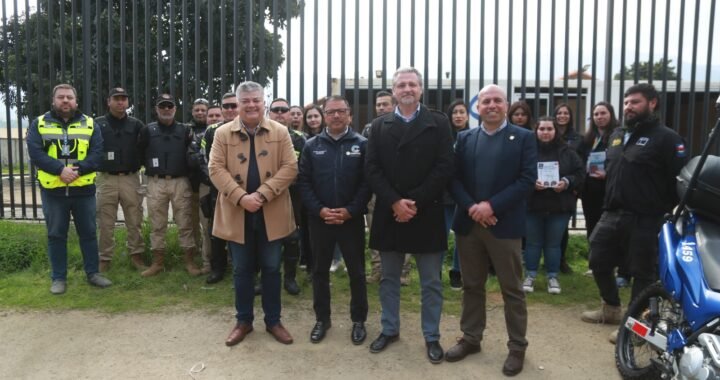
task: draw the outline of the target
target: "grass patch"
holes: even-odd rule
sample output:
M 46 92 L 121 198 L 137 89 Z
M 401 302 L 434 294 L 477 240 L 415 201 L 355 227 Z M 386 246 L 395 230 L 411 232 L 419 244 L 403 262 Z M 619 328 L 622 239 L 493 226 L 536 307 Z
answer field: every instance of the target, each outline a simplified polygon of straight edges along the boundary
M 125 251 L 125 228 L 116 228 L 116 253 L 108 276 L 115 284 L 107 289 L 98 289 L 86 284 L 76 233 L 70 228 L 68 247 L 68 292 L 62 296 L 54 296 L 49 293 L 49 264 L 46 254 L 46 232 L 43 224 L 0 221 L 0 308 L 26 310 L 92 310 L 110 313 L 131 312 L 156 312 L 174 310 L 226 311 L 233 308 L 234 300 L 231 274 L 218 284 L 206 285 L 204 276 L 194 278 L 187 275 L 183 266 L 175 228 L 170 228 L 167 239 L 166 271 L 153 278 L 142 278 L 132 267 Z M 584 234 L 571 235 L 569 247 L 571 265 L 575 273 L 560 276 L 563 294 L 550 296 L 545 290 L 546 278 L 541 271 L 536 284 L 536 291 L 527 297 L 529 304 L 541 304 L 562 306 L 573 305 L 593 306 L 598 304 L 599 294 L 591 277 L 584 276 L 587 266 L 587 245 Z M 349 309 L 350 289 L 347 274 L 342 269 L 330 275 L 333 310 L 344 311 Z M 303 291 L 296 298 L 282 291 L 283 307 L 312 311 L 312 287 L 304 271 L 299 270 L 297 279 Z M 462 292 L 450 289 L 447 270 L 452 259 L 452 237 L 443 276 L 445 298 L 443 312 L 450 315 L 460 315 Z M 420 312 L 421 295 L 417 272 L 413 269 L 411 285 L 401 290 L 401 310 L 408 312 Z M 371 313 L 380 311 L 378 284 L 369 284 L 367 288 Z M 502 303 L 497 280 L 492 276 L 488 281 L 488 303 Z M 24 253 L 26 264 L 12 270 L 4 263 L 17 261 L 18 252 Z M 143 229 L 148 247 L 149 226 L 145 225 Z M 145 257 L 146 262 L 150 262 L 149 247 Z M 623 299 L 627 299 L 629 291 L 623 290 Z M 370 262 L 368 253 L 366 263 L 369 274 Z M 255 303 L 259 308 L 258 296 Z

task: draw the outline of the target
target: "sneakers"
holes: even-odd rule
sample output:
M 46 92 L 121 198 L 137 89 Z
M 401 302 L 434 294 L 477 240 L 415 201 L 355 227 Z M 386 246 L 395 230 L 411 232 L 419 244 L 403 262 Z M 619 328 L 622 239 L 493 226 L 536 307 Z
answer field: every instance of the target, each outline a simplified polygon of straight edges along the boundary
M 548 278 L 547 290 L 549 294 L 559 294 L 561 293 L 561 289 L 560 284 L 557 278 L 555 277 L 550 277 L 552 278 Z
M 112 282 L 100 274 L 99 273 L 95 273 L 87 277 L 87 279 L 88 283 L 92 285 L 97 287 L 104 288 L 108 287 L 112 285 Z
M 582 321 L 590 323 L 609 324 L 619 325 L 621 323 L 623 315 L 621 306 L 615 306 L 609 305 L 603 302 L 599 310 L 589 311 L 583 312 L 581 317 Z
M 55 295 L 65 294 L 66 290 L 66 281 L 64 280 L 53 280 L 50 288 L 50 292 Z
M 534 284 L 535 278 L 533 277 L 527 276 L 524 281 L 522 285 L 523 289 L 523 291 L 527 293 L 531 293 L 534 292 Z

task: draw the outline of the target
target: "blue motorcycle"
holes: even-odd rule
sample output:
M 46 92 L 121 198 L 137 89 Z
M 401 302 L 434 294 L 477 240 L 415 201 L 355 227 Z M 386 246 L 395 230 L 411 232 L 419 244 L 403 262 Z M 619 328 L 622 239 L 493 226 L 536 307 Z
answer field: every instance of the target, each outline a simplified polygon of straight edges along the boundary
M 683 169 L 678 177 L 678 190 L 681 200 L 675 212 L 667 217 L 659 236 L 659 282 L 646 288 L 629 306 L 617 335 L 615 355 L 617 368 L 624 379 L 685 379 L 689 380 L 720 379 L 720 157 L 708 155 L 715 142 L 720 119 L 718 119 L 700 156 L 693 158 Z M 720 98 L 717 105 L 720 114 Z

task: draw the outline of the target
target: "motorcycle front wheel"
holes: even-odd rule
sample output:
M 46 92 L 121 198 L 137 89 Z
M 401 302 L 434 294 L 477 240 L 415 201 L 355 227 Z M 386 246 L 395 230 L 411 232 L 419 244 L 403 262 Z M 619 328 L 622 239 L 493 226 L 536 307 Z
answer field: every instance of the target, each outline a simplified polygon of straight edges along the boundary
M 660 319 L 656 329 L 657 333 L 667 336 L 667 329 L 675 323 L 673 318 L 677 315 L 672 297 L 659 282 L 645 289 L 630 305 L 619 328 L 616 343 L 615 353 L 616 365 L 623 379 L 630 380 L 659 379 L 662 372 L 658 365 L 650 361 L 654 359 L 659 360 L 664 351 L 651 344 L 625 327 L 625 322 L 629 316 L 648 326 L 652 325 L 649 319 L 649 306 L 651 298 L 657 300 L 659 317 Z

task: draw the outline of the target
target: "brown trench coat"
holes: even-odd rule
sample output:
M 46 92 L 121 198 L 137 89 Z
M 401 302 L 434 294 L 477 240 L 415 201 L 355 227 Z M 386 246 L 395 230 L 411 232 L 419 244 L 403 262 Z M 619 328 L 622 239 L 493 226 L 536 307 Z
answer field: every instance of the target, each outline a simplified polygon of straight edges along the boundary
M 248 173 L 250 146 L 246 129 L 242 127 L 239 118 L 223 125 L 217 129 L 211 149 L 208 167 L 210 179 L 219 192 L 214 217 L 213 236 L 244 245 L 245 211 L 239 204 L 241 197 L 246 194 L 245 186 Z M 295 180 L 298 170 L 297 160 L 287 128 L 273 120 L 265 119 L 259 125 L 255 140 L 255 151 L 261 184 L 257 191 L 268 200 L 263 206 L 263 211 L 268 241 L 272 241 L 286 237 L 296 229 L 288 187 Z

